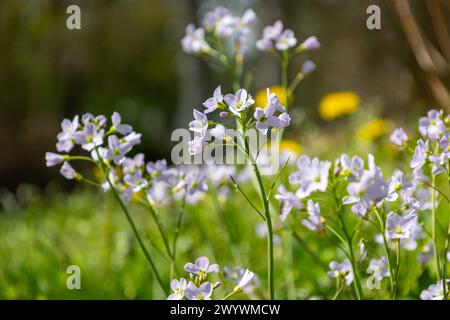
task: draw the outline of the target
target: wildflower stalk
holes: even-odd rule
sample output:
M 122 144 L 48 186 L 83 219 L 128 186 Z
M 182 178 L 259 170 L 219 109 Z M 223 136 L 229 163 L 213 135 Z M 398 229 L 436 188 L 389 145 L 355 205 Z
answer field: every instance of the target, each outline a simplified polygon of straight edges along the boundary
M 439 281 L 441 276 L 440 265 L 440 261 L 438 249 L 438 245 L 436 227 L 437 229 L 436 210 L 436 193 L 435 189 L 436 187 L 436 176 L 432 174 L 431 181 L 432 188 L 431 193 L 431 198 L 432 224 L 432 228 L 433 250 L 433 255 L 434 253 L 436 272 L 438 282 Z
M 447 233 L 444 246 L 443 259 L 442 277 L 443 281 L 443 286 L 444 300 L 447 300 L 449 294 L 449 290 L 448 285 L 446 280 L 447 278 L 446 270 L 447 266 L 447 255 L 449 247 L 450 233 L 450 214 L 449 212 Z M 449 194 L 450 192 L 450 160 L 447 164 L 447 177 L 449 189 Z
M 286 101 L 285 100 L 286 105 L 285 106 L 287 111 L 288 107 L 289 94 L 288 75 L 289 54 L 288 50 L 285 51 L 283 51 L 281 59 L 281 80 L 283 89 L 284 89 Z
M 374 211 L 377 218 L 380 224 L 380 229 L 383 239 L 383 243 L 385 251 L 390 275 L 389 276 L 390 283 L 391 299 L 394 299 L 396 290 L 396 284 L 397 286 L 394 276 L 395 276 L 395 272 L 394 272 L 390 249 L 386 236 L 386 223 L 385 219 L 381 216 L 379 211 L 377 207 L 374 207 Z
M 336 280 L 336 291 L 332 299 L 332 300 L 336 300 L 341 292 L 344 286 L 340 284 L 342 283 L 340 282 L 342 282 L 339 277 L 337 277 Z
M 126 217 L 131 227 L 135 237 L 139 245 L 151 267 L 151 268 L 154 273 L 158 283 L 160 287 L 164 293 L 168 294 L 168 292 L 161 277 L 158 272 L 156 266 L 151 257 L 149 253 L 140 236 L 136 226 L 127 208 L 121 199 L 115 187 L 112 183 L 109 177 L 108 171 L 101 157 L 97 147 L 96 146 L 95 150 L 97 154 L 102 172 L 104 176 L 108 183 L 108 184 L 120 206 Z
M 182 200 L 181 208 L 178 213 L 176 226 L 175 230 L 174 235 L 172 250 L 172 255 L 171 266 L 170 270 L 171 278 L 173 278 L 175 271 L 176 252 L 177 246 L 177 242 L 184 214 L 186 205 L 186 197 L 187 191 L 185 187 L 185 191 Z
M 394 290 L 392 296 L 393 299 L 396 299 L 398 284 L 398 279 L 400 264 L 401 254 L 400 239 L 398 239 L 395 241 L 396 251 L 396 265 L 394 283 Z
M 362 288 L 358 273 L 357 274 L 356 261 L 353 246 L 353 236 L 350 235 L 346 227 L 345 222 L 343 216 L 342 204 L 336 195 L 336 186 L 334 186 L 333 191 L 334 199 L 336 203 L 337 208 L 337 212 L 341 223 L 342 229 L 344 233 L 344 239 L 337 232 L 333 230 L 335 234 L 340 236 L 338 238 L 342 241 L 344 245 L 347 245 L 349 252 L 348 256 L 351 264 L 354 276 L 354 286 L 357 300 L 361 300 L 363 297 Z
M 269 206 L 269 201 L 267 197 L 261 174 L 255 160 L 252 157 L 250 150 L 248 141 L 248 137 L 244 137 L 244 141 L 246 153 L 252 164 L 253 168 L 259 187 L 261 195 L 261 199 L 264 209 L 264 215 L 268 233 L 267 242 L 267 250 L 268 268 L 267 273 L 269 293 L 269 299 L 272 300 L 274 299 L 274 266 L 273 243 L 273 229 Z
M 147 207 L 153 218 L 157 226 L 165 247 L 167 253 L 170 258 L 173 259 L 171 250 L 169 244 L 168 237 L 163 224 L 151 203 L 147 200 Z

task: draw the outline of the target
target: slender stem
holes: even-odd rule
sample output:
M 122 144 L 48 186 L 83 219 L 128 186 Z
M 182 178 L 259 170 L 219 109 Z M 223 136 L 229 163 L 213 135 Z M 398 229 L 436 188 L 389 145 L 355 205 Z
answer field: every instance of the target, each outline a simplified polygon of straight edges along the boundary
M 171 259 L 173 259 L 172 254 L 169 243 L 168 237 L 163 224 L 155 210 L 148 200 L 147 201 L 147 207 L 153 218 L 158 228 L 158 230 L 163 240 L 166 251 L 168 255 Z
M 449 212 L 447 232 L 447 233 L 444 246 L 443 259 L 442 276 L 443 282 L 444 300 L 447 300 L 449 293 L 449 289 L 447 281 L 446 282 L 447 277 L 446 273 L 447 263 L 447 256 L 449 248 L 450 234 L 450 209 Z M 449 173 L 447 173 L 447 177 L 449 189 L 449 194 L 450 192 L 450 177 Z M 447 172 L 450 172 L 450 160 L 447 164 Z
M 332 299 L 332 300 L 336 300 L 337 298 L 341 292 L 344 286 L 342 285 L 341 284 L 340 278 L 338 278 L 340 277 L 336 278 L 336 292 Z
M 137 240 L 139 245 L 151 267 L 155 275 L 159 285 L 164 292 L 168 295 L 168 292 L 161 277 L 158 272 L 156 266 L 151 257 L 141 238 L 134 222 L 128 210 L 123 202 L 120 197 L 115 187 L 109 178 L 108 172 L 98 151 L 98 148 L 95 148 L 99 161 L 102 172 L 109 185 L 109 186 L 113 193 L 120 206 L 126 217 L 133 231 L 134 235 Z
M 282 86 L 284 90 L 285 96 L 286 102 L 285 100 L 286 105 L 285 106 L 287 111 L 288 107 L 289 94 L 288 75 L 289 54 L 287 50 L 282 53 L 281 64 L 281 80 Z
M 267 273 L 269 292 L 269 296 L 270 300 L 274 300 L 274 266 L 273 243 L 273 229 L 269 206 L 269 203 L 261 175 L 258 167 L 255 161 L 251 159 L 251 155 L 248 140 L 248 136 L 244 140 L 245 148 L 247 155 L 251 161 L 253 166 L 253 170 L 256 176 L 258 185 L 259 185 L 261 195 L 261 199 L 264 208 L 264 212 L 268 235 L 267 240 L 267 249 L 268 269 Z
M 177 219 L 176 229 L 175 229 L 173 242 L 172 251 L 171 272 L 172 278 L 175 271 L 176 251 L 178 238 L 181 227 L 186 204 L 186 193 L 187 195 L 186 189 L 183 196 L 181 208 L 178 214 Z
M 337 207 L 337 212 L 341 223 L 345 238 L 344 244 L 347 244 L 349 251 L 349 257 L 355 279 L 354 284 L 357 300 L 361 300 L 363 296 L 361 283 L 359 277 L 356 266 L 356 261 L 353 247 L 353 243 L 352 238 L 347 230 L 343 216 L 342 205 L 336 194 L 334 190 L 333 193 Z
M 226 295 L 223 299 L 223 300 L 227 300 L 228 299 L 237 292 L 233 290 L 233 291 Z
M 389 245 L 386 236 L 386 225 L 385 220 L 383 220 L 377 208 L 375 207 L 374 206 L 374 211 L 380 223 L 380 227 L 383 239 L 383 242 L 387 260 L 388 264 L 388 268 L 390 273 L 389 280 L 390 278 L 390 285 L 391 297 L 393 300 L 394 296 L 394 292 L 396 291 L 396 283 L 394 279 L 395 274 L 394 271 L 391 259 L 391 255 Z
M 243 190 L 231 175 L 230 174 L 230 178 L 232 182 L 236 188 L 243 196 L 252 207 L 258 214 L 263 220 L 266 220 L 265 216 L 261 213 L 259 209 L 256 207 Z
M 395 277 L 394 284 L 395 284 L 393 293 L 392 298 L 395 299 L 396 299 L 398 284 L 398 279 L 400 264 L 401 253 L 400 246 L 400 241 L 398 238 L 396 241 L 396 262 Z
M 432 228 L 433 250 L 433 255 L 434 253 L 436 271 L 437 279 L 439 282 L 441 276 L 440 267 L 440 263 L 438 246 L 437 235 L 436 228 L 437 230 L 436 209 L 436 190 L 435 192 L 436 184 L 436 176 L 432 174 L 431 181 L 432 188 L 431 192 L 432 218 Z

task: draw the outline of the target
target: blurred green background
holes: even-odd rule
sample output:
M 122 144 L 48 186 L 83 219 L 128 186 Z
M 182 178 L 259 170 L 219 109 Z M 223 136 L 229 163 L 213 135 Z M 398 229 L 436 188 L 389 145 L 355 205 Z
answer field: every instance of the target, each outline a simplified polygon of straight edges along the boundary
M 229 91 L 222 75 L 211 72 L 206 64 L 182 52 L 180 42 L 186 25 L 192 21 L 198 24 L 206 11 L 221 4 L 241 14 L 247 8 L 253 8 L 259 17 L 254 36 L 259 37 L 263 26 L 280 19 L 302 39 L 314 34 L 321 40 L 322 49 L 306 54 L 319 68 L 299 86 L 292 108 L 296 127 L 288 137 L 300 143 L 305 153 L 319 154 L 331 159 L 342 152 L 365 154 L 369 151 L 392 159 L 383 165 L 392 169 L 398 162 L 398 156 L 386 146 L 387 129 L 368 128 L 382 133 L 354 142 L 365 123 L 374 119 L 386 119 L 386 126 L 411 123 L 430 106 L 449 107 L 450 67 L 450 40 L 448 36 L 450 9 L 449 1 L 354 0 L 242 1 L 150 0 L 82 1 L 41 0 L 31 1 L 1 0 L 0 8 L 0 298 L 153 298 L 155 293 L 146 263 L 134 242 L 122 215 L 107 195 L 92 192 L 63 180 L 54 169 L 45 167 L 44 152 L 54 150 L 61 119 L 85 112 L 110 114 L 117 111 L 144 136 L 139 151 L 145 151 L 148 160 L 170 157 L 170 134 L 173 129 L 186 126 L 193 107 L 200 106 L 218 84 Z M 204 237 L 187 236 L 183 237 L 182 262 L 197 256 L 221 252 L 220 260 L 241 263 L 230 248 L 224 246 L 221 235 L 199 227 L 202 223 L 218 223 L 206 214 L 210 209 L 207 203 L 191 210 L 186 228 L 194 234 L 203 232 Z M 249 90 L 255 94 L 266 87 L 279 84 L 279 72 L 276 58 L 252 49 L 245 67 L 254 74 L 254 82 Z M 335 91 L 352 91 L 362 99 L 358 110 L 351 115 L 328 122 L 320 117 L 318 108 L 323 97 Z M 264 248 L 264 240 L 242 234 L 254 235 L 255 217 L 242 224 L 235 244 L 244 248 L 247 261 L 252 261 L 251 248 Z M 70 264 L 81 264 L 86 272 L 81 291 L 68 291 L 65 286 L 65 268 Z M 66 29 L 66 9 L 69 4 L 79 4 L 82 12 L 82 29 L 73 31 Z M 372 3 L 381 7 L 382 30 L 366 29 L 366 9 Z M 137 214 L 142 220 L 141 227 L 150 238 L 154 230 L 145 214 Z M 321 294 L 324 290 L 320 280 L 309 282 L 308 294 Z M 292 79 L 304 59 L 294 59 L 290 72 Z M 302 278 L 302 268 L 308 269 L 312 262 L 303 256 L 302 267 L 295 272 Z M 238 207 L 227 210 L 238 220 Z M 324 252 L 326 262 L 333 253 Z

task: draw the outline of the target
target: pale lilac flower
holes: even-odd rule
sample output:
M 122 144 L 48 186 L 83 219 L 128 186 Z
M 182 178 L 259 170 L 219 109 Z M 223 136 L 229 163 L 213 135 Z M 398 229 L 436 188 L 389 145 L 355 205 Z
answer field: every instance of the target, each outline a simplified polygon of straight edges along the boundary
M 390 136 L 390 141 L 394 144 L 400 147 L 404 147 L 406 145 L 408 141 L 408 137 L 404 130 L 401 128 L 396 128 L 392 133 Z
M 141 143 L 141 137 L 142 135 L 140 133 L 132 132 L 131 133 L 124 137 L 123 138 L 124 141 L 129 143 L 129 144 L 133 146 L 137 145 Z
M 210 130 L 210 132 L 211 136 L 215 137 L 216 140 L 221 141 L 222 141 L 227 137 L 226 132 L 226 128 L 222 125 L 219 124 Z
M 269 128 L 274 127 L 276 127 L 274 128 L 280 127 L 280 121 L 277 117 L 273 115 L 273 110 L 267 109 L 263 109 L 259 107 L 255 107 L 254 118 L 257 120 L 256 125 L 256 129 L 258 129 L 262 134 L 266 135 Z
M 119 194 L 119 196 L 121 200 L 124 204 L 129 204 L 131 201 L 133 195 L 133 191 L 131 187 L 126 187 L 128 188 L 118 190 Z
M 95 148 L 103 144 L 103 139 L 104 129 L 98 130 L 97 131 L 97 127 L 93 123 L 89 123 L 85 125 L 82 131 L 77 131 L 73 136 L 74 140 L 81 145 L 84 150 L 90 151 Z
M 315 203 L 311 200 L 308 200 L 307 204 L 307 208 L 308 218 L 301 221 L 302 224 L 311 231 L 320 232 L 324 230 L 324 219 L 321 215 L 321 213 L 319 203 Z
M 58 154 L 50 152 L 46 152 L 45 155 L 46 162 L 46 166 L 49 167 L 55 166 L 61 163 L 65 160 L 66 157 L 63 155 Z
M 105 127 L 107 122 L 107 118 L 103 115 L 94 116 L 93 114 L 89 113 L 85 113 L 82 117 L 82 122 L 85 126 L 86 125 L 89 123 L 95 124 L 94 125 L 98 128 L 96 129 L 101 129 Z
M 300 48 L 303 50 L 311 50 L 320 48 L 320 43 L 316 36 L 309 36 L 300 46 Z
M 379 259 L 372 259 L 370 260 L 369 265 L 366 271 L 368 273 L 372 274 L 377 281 L 381 281 L 383 278 L 391 276 L 390 275 L 388 268 L 387 258 L 384 256 Z
M 205 141 L 202 137 L 198 136 L 194 136 L 193 140 L 189 141 L 188 144 L 188 148 L 190 155 L 197 155 L 202 153 L 205 146 Z
M 300 209 L 302 208 L 302 205 L 299 199 L 296 197 L 294 193 L 287 191 L 286 187 L 282 184 L 281 184 L 278 189 L 278 194 L 275 195 L 275 199 L 279 200 L 281 205 L 280 221 L 284 221 L 285 220 L 290 212 L 293 208 Z
M 196 29 L 193 24 L 189 24 L 186 28 L 186 34 L 181 42 L 183 50 L 187 53 L 192 54 L 197 54 L 204 53 L 210 50 L 210 48 L 204 37 L 205 31 L 201 27 Z
M 126 174 L 134 173 L 135 171 L 140 170 L 144 167 L 145 164 L 144 159 L 145 157 L 143 153 L 138 153 L 140 154 L 136 154 L 133 158 L 125 158 L 122 163 L 123 173 Z
M 445 133 L 446 129 L 445 125 L 442 119 L 442 111 L 431 110 L 427 112 L 427 117 L 422 117 L 419 121 L 419 130 L 421 134 L 424 138 L 428 138 L 431 140 L 438 140 Z
M 177 170 L 174 168 L 168 168 L 167 161 L 164 159 L 160 160 L 158 160 L 154 162 L 151 161 L 147 163 L 146 168 L 146 170 L 150 175 L 153 181 L 158 182 L 162 181 L 170 185 L 173 185 L 178 174 Z
M 203 104 L 203 105 L 206 109 L 204 113 L 207 114 L 214 111 L 215 110 L 223 103 L 223 96 L 221 92 L 221 88 L 219 85 L 215 90 L 213 96 L 205 101 Z
M 413 213 L 408 214 L 403 216 L 401 216 L 394 212 L 390 212 L 387 216 L 386 221 L 386 236 L 389 240 L 398 239 L 407 239 L 411 237 L 414 233 L 418 224 L 418 219 L 417 214 Z
M 420 296 L 421 300 L 443 300 L 444 298 L 443 281 L 441 280 L 434 284 L 430 285 L 427 289 L 421 292 Z M 447 286 L 446 287 L 448 288 L 450 283 L 450 279 L 446 279 Z
M 267 238 L 268 236 L 267 225 L 264 223 L 259 223 L 255 225 L 255 231 L 258 237 L 261 238 Z M 280 244 L 281 242 L 281 238 L 277 235 L 275 234 L 273 237 L 273 243 L 276 244 Z
M 309 60 L 306 60 L 303 64 L 301 70 L 301 72 L 304 76 L 309 74 L 316 70 L 317 66 L 316 65 L 313 61 Z
M 148 183 L 147 179 L 143 178 L 142 171 L 134 171 L 136 172 L 130 174 L 126 174 L 124 177 L 124 182 L 131 188 L 134 193 L 136 193 L 147 187 Z
M 275 46 L 277 50 L 284 51 L 289 49 L 297 45 L 297 40 L 293 31 L 289 29 L 285 29 L 282 33 L 276 40 Z
M 231 15 L 231 12 L 226 8 L 220 6 L 218 7 L 217 7 L 213 10 L 206 13 L 202 23 L 203 27 L 209 31 L 213 29 L 219 20 L 229 15 Z
M 197 274 L 200 278 L 201 279 L 205 279 L 208 273 L 210 273 L 215 272 L 215 273 L 219 272 L 219 265 L 217 264 L 211 264 L 210 266 L 209 260 L 207 257 L 203 256 L 198 258 L 197 258 L 194 263 L 189 263 L 185 264 L 184 269 L 186 271 L 192 274 Z
M 347 154 L 342 154 L 338 160 L 337 166 L 338 170 L 337 173 L 343 177 L 347 180 L 354 181 L 360 179 L 364 170 L 364 160 L 357 156 L 353 156 L 351 159 Z
M 206 114 L 200 112 L 195 109 L 193 111 L 194 120 L 189 123 L 189 130 L 200 134 L 200 137 L 204 137 L 208 128 L 208 120 Z
M 132 128 L 130 125 L 121 123 L 122 120 L 120 115 L 118 112 L 114 112 L 111 118 L 112 122 L 112 126 L 111 129 L 112 131 L 116 131 L 123 135 L 126 135 L 132 132 Z
M 212 284 L 208 282 L 205 282 L 198 287 L 192 282 L 189 282 L 184 292 L 185 297 L 190 300 L 211 300 L 211 296 L 213 288 Z
M 339 263 L 335 261 L 331 262 L 329 266 L 331 270 L 327 272 L 327 275 L 332 278 L 336 278 L 344 280 L 346 285 L 349 286 L 351 285 L 354 279 L 354 277 L 352 267 L 350 261 L 346 258 L 343 263 L 339 264 Z
M 186 175 L 184 180 L 185 180 L 186 185 L 187 189 L 187 195 L 192 196 L 197 193 L 203 193 L 207 191 L 208 190 L 208 186 L 206 182 L 206 173 L 201 170 L 190 170 Z
M 432 170 L 432 174 L 436 176 L 440 175 L 442 173 L 446 172 L 446 170 L 445 166 L 447 165 L 448 161 L 448 154 L 443 152 L 439 155 L 430 155 L 429 158 L 430 162 L 433 163 Z
M 282 22 L 278 20 L 272 25 L 271 25 L 264 27 L 263 32 L 263 37 L 256 42 L 256 47 L 260 50 L 265 51 L 269 51 L 273 49 L 273 43 L 281 34 L 283 30 L 283 26 Z
M 398 199 L 399 195 L 400 192 L 404 192 L 409 193 L 409 190 L 414 188 L 413 184 L 407 180 L 403 172 L 399 170 L 396 170 L 393 175 L 388 181 L 387 183 L 388 187 L 388 193 L 386 199 L 388 201 L 395 201 Z
M 422 168 L 423 164 L 424 165 L 427 158 L 427 154 L 429 149 L 429 143 L 428 139 L 425 143 L 422 139 L 419 139 L 413 155 L 413 159 L 411 161 L 410 165 L 413 170 L 416 171 Z
M 387 193 L 386 184 L 382 176 L 381 169 L 375 165 L 374 158 L 370 153 L 368 159 L 369 168 L 363 172 L 359 181 L 351 182 L 347 188 L 349 195 L 343 198 L 343 204 L 353 204 L 352 208 L 352 212 L 359 217 L 364 217 L 369 209 L 374 205 L 386 197 Z
M 296 193 L 296 196 L 301 199 L 309 196 L 312 192 L 316 191 L 325 192 L 328 184 L 328 179 L 329 171 L 331 164 L 329 161 L 321 161 L 317 158 L 313 158 L 311 161 L 307 155 L 302 155 L 297 161 L 298 171 L 294 173 L 289 176 L 289 180 L 291 184 L 299 184 L 299 187 Z
M 231 94 L 228 94 L 224 96 L 224 100 L 228 106 L 230 111 L 237 116 L 240 117 L 240 113 L 248 108 L 249 106 L 254 104 L 254 101 L 251 95 L 247 93 L 248 92 L 244 89 L 239 89 L 236 93 L 235 95 Z
M 238 267 L 234 269 L 226 267 L 223 270 L 227 280 L 231 282 L 236 283 L 238 286 L 241 281 L 246 280 L 247 284 L 240 289 L 242 290 L 246 293 L 251 293 L 258 284 L 258 280 L 255 274 L 247 283 L 247 281 L 249 278 L 250 274 L 248 269 L 244 269 L 240 267 Z M 247 272 L 247 276 L 244 280 L 244 276 Z
M 277 39 L 281 34 L 283 30 L 283 25 L 282 21 L 278 20 L 272 25 L 266 26 L 263 30 L 263 37 L 268 39 L 273 40 Z
M 81 175 L 75 171 L 73 167 L 67 162 L 64 162 L 60 170 L 61 175 L 70 180 L 73 179 L 78 179 Z
M 171 281 L 170 285 L 173 292 L 174 293 L 170 294 L 167 300 L 182 300 L 184 296 L 184 293 L 187 287 L 187 281 L 183 278 L 182 278 L 179 280 L 175 279 Z
M 79 127 L 79 118 L 77 114 L 72 120 L 64 119 L 61 124 L 62 131 L 57 135 L 57 141 L 56 147 L 59 152 L 70 152 L 75 144 L 74 136 L 77 131 Z
M 442 153 L 446 155 L 447 158 L 450 158 L 450 132 L 446 132 L 439 142 L 440 146 L 442 149 Z
M 241 291 L 250 284 L 253 280 L 255 276 L 255 274 L 249 270 L 247 269 L 246 269 L 240 280 L 238 284 L 234 289 L 234 291 Z
M 290 121 L 291 119 L 288 113 L 284 112 L 278 116 L 278 118 L 279 122 L 277 127 L 274 128 L 278 129 L 285 128 L 289 126 L 290 125 Z
M 166 200 L 169 200 L 168 193 L 168 186 L 166 183 L 162 182 L 152 182 L 150 187 L 147 190 L 147 195 L 146 195 L 148 200 L 152 205 L 161 204 Z
M 125 142 L 120 142 L 119 138 L 114 135 L 112 135 L 108 137 L 108 145 L 109 147 L 106 152 L 105 157 L 106 159 L 111 160 L 117 165 L 120 165 L 125 158 L 125 156 L 132 148 L 132 147 L 129 143 Z

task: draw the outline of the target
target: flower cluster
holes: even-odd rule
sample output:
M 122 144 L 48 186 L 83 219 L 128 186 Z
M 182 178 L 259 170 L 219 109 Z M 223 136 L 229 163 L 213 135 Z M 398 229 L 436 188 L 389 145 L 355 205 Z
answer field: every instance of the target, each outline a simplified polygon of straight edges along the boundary
M 271 51 L 275 50 L 284 51 L 297 46 L 297 39 L 293 31 L 289 29 L 283 29 L 283 25 L 282 21 L 278 20 L 272 25 L 264 27 L 261 40 L 260 38 L 256 43 L 256 47 L 260 50 L 265 51 Z M 318 40 L 315 36 L 311 36 L 298 46 L 297 51 L 316 49 L 320 47 L 320 44 Z
M 186 28 L 186 34 L 182 40 L 182 46 L 184 51 L 191 54 L 205 54 L 216 55 L 215 44 L 218 42 L 224 43 L 230 50 L 241 53 L 245 52 L 248 48 L 249 39 L 251 35 L 251 31 L 250 27 L 256 22 L 257 18 L 255 12 L 250 9 L 246 10 L 242 16 L 235 15 L 229 10 L 223 7 L 218 7 L 213 10 L 206 13 L 202 23 L 202 27 L 196 28 L 193 24 L 189 24 Z
M 220 118 L 236 118 L 241 124 L 246 123 L 251 106 L 254 104 L 254 98 L 244 89 L 240 89 L 234 94 L 229 93 L 224 96 L 221 92 L 221 88 L 219 85 L 215 90 L 213 96 L 207 99 L 203 104 L 205 109 L 202 113 L 196 109 L 192 110 L 194 119 L 189 124 L 189 130 L 193 132 L 194 136 L 193 140 L 189 142 L 189 151 L 191 155 L 201 154 L 206 146 L 210 135 L 214 137 L 216 141 L 223 141 L 229 139 L 224 125 L 213 121 L 208 121 L 208 116 L 216 110 Z M 290 117 L 276 95 L 267 90 L 268 102 L 265 109 L 259 107 L 255 108 L 253 115 L 254 120 L 250 124 L 256 126 L 254 127 L 265 136 L 269 130 L 286 128 L 290 123 Z M 246 130 L 252 126 L 247 125 Z
M 189 281 L 184 278 L 172 280 L 170 285 L 173 293 L 168 296 L 167 300 L 182 300 L 185 298 L 188 300 L 210 300 L 214 289 L 218 288 L 222 284 L 219 282 L 213 283 L 208 280 L 209 274 L 214 273 L 218 273 L 220 269 L 218 264 L 210 264 L 209 259 L 203 256 L 196 259 L 194 263 L 188 263 L 184 265 L 184 270 L 189 273 L 190 280 Z M 239 273 L 237 284 L 231 294 L 241 292 L 251 284 L 255 277 L 254 273 L 247 269 L 240 274 Z
M 83 115 L 80 122 L 78 114 L 72 120 L 64 119 L 61 125 L 62 131 L 58 134 L 56 147 L 59 152 L 66 152 L 63 154 L 47 152 L 45 157 L 47 166 L 55 166 L 62 163 L 60 172 L 65 178 L 81 180 L 88 182 L 93 182 L 76 171 L 69 162 L 79 160 L 85 160 L 93 163 L 100 168 L 105 167 L 108 173 L 104 181 L 99 182 L 103 190 L 107 191 L 114 187 L 125 204 L 129 203 L 134 197 L 140 198 L 144 197 L 152 205 L 168 201 L 172 196 L 181 197 L 185 194 L 188 202 L 193 203 L 199 199 L 208 188 L 205 175 L 201 170 L 194 166 L 176 168 L 169 167 L 165 159 L 146 162 L 144 154 L 140 153 L 132 157 L 127 157 L 133 147 L 141 143 L 141 134 L 134 132 L 131 126 L 127 124 L 123 124 L 119 113 L 114 112 L 111 118 L 111 123 L 108 127 L 108 120 L 104 115 L 95 116 L 89 113 Z M 70 154 L 76 145 L 88 153 L 84 155 L 74 155 Z

